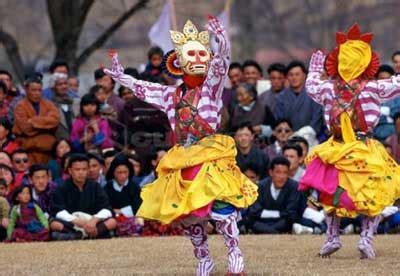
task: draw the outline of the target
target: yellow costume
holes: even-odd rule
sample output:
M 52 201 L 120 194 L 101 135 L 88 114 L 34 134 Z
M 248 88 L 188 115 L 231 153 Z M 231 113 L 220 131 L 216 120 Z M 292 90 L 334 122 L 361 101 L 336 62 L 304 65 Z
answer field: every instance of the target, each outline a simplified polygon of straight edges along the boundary
M 247 177 L 242 174 L 236 164 L 235 158 L 236 154 L 236 147 L 234 141 L 231 137 L 222 135 L 212 135 L 204 138 L 197 143 L 188 147 L 184 147 L 179 145 L 174 146 L 163 158 L 157 168 L 158 179 L 143 188 L 141 196 L 143 201 L 137 215 L 146 218 L 157 220 L 165 224 L 169 223 L 183 215 L 188 215 L 192 212 L 209 204 L 216 200 L 219 200 L 231 204 L 238 208 L 246 208 L 252 204 L 257 198 L 257 186 L 250 181 Z M 182 169 L 195 166 L 201 164 L 201 169 L 192 181 L 182 179 L 181 172 Z

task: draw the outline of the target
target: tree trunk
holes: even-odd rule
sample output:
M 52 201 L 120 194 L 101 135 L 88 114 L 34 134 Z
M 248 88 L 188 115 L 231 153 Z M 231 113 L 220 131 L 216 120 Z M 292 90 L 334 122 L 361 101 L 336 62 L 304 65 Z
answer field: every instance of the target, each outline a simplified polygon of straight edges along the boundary
M 23 62 L 20 54 L 18 45 L 14 37 L 10 34 L 0 28 L 0 41 L 4 46 L 9 59 L 15 73 L 19 82 L 23 83 L 24 79 L 24 71 L 25 73 Z

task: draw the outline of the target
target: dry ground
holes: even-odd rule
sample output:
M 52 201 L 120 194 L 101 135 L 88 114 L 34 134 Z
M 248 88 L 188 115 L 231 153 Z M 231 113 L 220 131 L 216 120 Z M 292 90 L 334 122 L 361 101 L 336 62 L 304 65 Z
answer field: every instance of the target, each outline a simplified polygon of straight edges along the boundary
M 182 237 L 163 237 L 161 238 L 133 238 L 91 241 L 58 242 L 21 244 L 0 244 L 0 275 L 144 275 L 194 275 L 196 261 L 192 255 L 192 248 L 189 240 Z M 396 235 L 388 236 L 379 236 L 376 240 L 378 259 L 374 261 L 359 260 L 358 253 L 355 248 L 358 236 L 343 236 L 344 247 L 329 259 L 321 259 L 315 256 L 323 240 L 323 236 L 254 236 L 241 236 L 241 245 L 245 258 L 245 268 L 248 275 L 334 275 L 338 276 L 351 275 L 400 275 L 400 236 Z M 223 275 L 226 271 L 225 259 L 226 255 L 222 237 L 213 235 L 210 239 L 210 246 L 216 262 L 215 275 Z

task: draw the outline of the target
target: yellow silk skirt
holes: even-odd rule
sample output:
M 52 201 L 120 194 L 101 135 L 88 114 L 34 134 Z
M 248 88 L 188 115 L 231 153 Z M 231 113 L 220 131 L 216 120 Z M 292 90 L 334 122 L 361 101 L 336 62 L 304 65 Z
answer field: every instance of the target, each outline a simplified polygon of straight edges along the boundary
M 385 207 L 393 204 L 396 199 L 400 198 L 400 168 L 396 162 L 389 155 L 381 143 L 373 139 L 366 139 L 365 141 L 357 140 L 347 113 L 342 113 L 341 120 L 343 143 L 338 142 L 331 138 L 326 142 L 315 147 L 307 158 L 306 163 L 310 162 L 315 158 L 320 158 L 323 163 L 333 165 L 338 171 L 338 185 L 345 190 L 357 209 L 350 211 L 344 208 L 339 208 L 328 205 L 324 205 L 326 212 L 336 212 L 337 216 L 348 217 L 354 217 L 358 214 L 373 216 L 379 215 Z
M 234 140 L 231 137 L 219 134 L 210 136 L 204 138 L 195 144 L 188 147 L 177 145 L 170 149 L 160 162 L 157 168 L 158 177 L 154 182 L 147 185 L 142 189 L 141 195 L 143 202 L 136 216 L 159 221 L 164 224 L 168 224 L 181 217 L 190 214 L 194 211 L 204 207 L 216 200 L 231 204 L 237 208 L 247 208 L 256 201 L 258 195 L 257 191 L 258 187 L 254 184 L 243 174 L 237 166 L 235 158 L 237 152 Z M 180 170 L 192 167 L 201 164 L 201 168 L 193 180 L 183 180 Z

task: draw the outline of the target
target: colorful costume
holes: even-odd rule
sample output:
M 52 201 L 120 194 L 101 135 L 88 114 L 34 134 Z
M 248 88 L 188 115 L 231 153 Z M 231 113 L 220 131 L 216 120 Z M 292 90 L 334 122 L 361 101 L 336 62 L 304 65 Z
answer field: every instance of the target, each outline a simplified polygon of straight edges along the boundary
M 199 33 L 196 27 L 189 21 L 184 25 L 183 33 L 171 30 L 171 37 L 176 49 L 166 55 L 165 64 L 169 72 L 182 77 L 184 83 L 179 86 L 169 86 L 136 80 L 129 75 L 125 75 L 115 53 L 112 53 L 113 68 L 104 72 L 122 85 L 131 89 L 137 97 L 151 104 L 167 114 L 177 144 L 163 158 L 157 168 L 158 179 L 144 187 L 141 195 L 143 202 L 137 214 L 147 219 L 157 220 L 165 224 L 178 222 L 184 225 L 186 233 L 190 235 L 196 257 L 199 261 L 196 275 L 209 275 L 214 266 L 208 252 L 206 226 L 209 219 L 215 220 L 217 230 L 224 235 L 225 243 L 229 250 L 228 257 L 228 273 L 243 273 L 243 258 L 238 245 L 238 230 L 236 222 L 239 216 L 238 210 L 249 206 L 257 199 L 257 187 L 241 173 L 235 162 L 236 150 L 235 142 L 231 137 L 215 134 L 221 122 L 222 92 L 229 65 L 230 47 L 225 31 L 217 18 L 209 17 L 208 31 L 215 36 L 216 48 L 212 54 L 209 45 L 209 33 L 205 31 Z
M 378 122 L 380 114 L 380 104 L 400 94 L 399 78 L 394 77 L 387 80 L 372 80 L 379 66 L 378 56 L 371 50 L 370 43 L 373 34 L 361 34 L 358 25 L 353 25 L 347 35 L 343 33 L 337 33 L 336 38 L 338 47 L 326 57 L 320 50 L 313 54 L 310 63 L 310 71 L 306 83 L 307 92 L 315 101 L 325 107 L 325 119 L 333 135 L 328 141 L 316 147 L 307 158 L 307 172 L 300 182 L 300 190 L 315 189 L 318 193 L 318 200 L 323 206 L 328 215 L 327 220 L 328 228 L 326 241 L 320 252 L 320 256 L 328 256 L 340 248 L 341 244 L 339 237 L 339 217 L 354 217 L 359 214 L 364 215 L 361 236 L 358 246 L 362 258 L 375 258 L 375 252 L 372 245 L 374 231 L 380 220 L 382 211 L 400 197 L 400 170 L 398 166 L 378 141 L 371 139 L 372 130 Z M 330 79 L 322 80 L 321 76 L 324 69 L 324 65 Z

